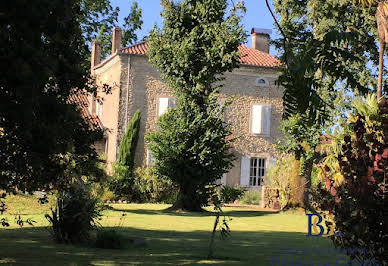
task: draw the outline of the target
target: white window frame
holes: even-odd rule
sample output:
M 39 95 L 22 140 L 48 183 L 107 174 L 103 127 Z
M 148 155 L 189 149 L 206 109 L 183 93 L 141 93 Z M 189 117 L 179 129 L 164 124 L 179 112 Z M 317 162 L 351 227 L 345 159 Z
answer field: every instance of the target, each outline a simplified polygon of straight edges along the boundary
M 263 178 L 265 177 L 267 168 L 267 158 L 259 157 L 252 157 L 250 158 L 249 171 L 249 187 L 261 187 L 263 183 Z
M 271 122 L 272 110 L 272 106 L 268 104 L 253 104 L 251 105 L 250 126 L 250 133 L 253 135 L 268 136 L 266 137 L 270 136 L 271 132 Z
M 170 108 L 174 108 L 176 104 L 176 102 L 175 98 L 166 96 L 162 96 L 158 98 L 157 111 L 158 117 L 159 117 L 166 113 Z M 164 110 L 161 110 L 162 105 L 162 101 L 165 108 Z M 167 106 L 165 105 L 166 103 L 167 101 Z
M 154 159 L 152 153 L 149 149 L 147 149 L 146 160 L 146 165 L 148 166 L 152 166 L 154 162 Z

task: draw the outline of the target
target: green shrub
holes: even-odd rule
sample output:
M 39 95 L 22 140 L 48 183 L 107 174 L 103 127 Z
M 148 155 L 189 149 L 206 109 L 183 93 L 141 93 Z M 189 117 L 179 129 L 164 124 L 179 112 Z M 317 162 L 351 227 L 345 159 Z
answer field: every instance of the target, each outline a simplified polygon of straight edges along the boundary
M 261 196 L 261 191 L 257 190 L 247 190 L 242 196 L 240 200 L 240 201 L 242 204 L 251 205 L 256 205 L 260 204 Z
M 55 209 L 51 209 L 51 215 L 47 214 L 45 215 L 46 219 L 50 222 L 51 226 L 50 232 L 57 243 L 76 243 L 88 240 L 90 231 L 95 228 L 101 215 L 100 214 L 103 207 L 96 198 L 91 196 L 90 192 L 85 188 L 78 186 L 72 186 L 67 193 L 63 193 L 58 196 Z
M 232 187 L 226 185 L 222 187 L 220 192 L 221 200 L 224 203 L 232 203 L 235 201 L 240 199 L 246 190 L 243 188 L 238 186 Z
M 281 209 L 285 208 L 288 204 L 290 199 L 291 187 L 291 182 L 293 174 L 295 160 L 293 156 L 289 156 L 278 160 L 276 165 L 270 167 L 264 180 L 265 186 L 272 189 L 277 189 L 279 192 L 279 201 Z
M 155 175 L 153 167 L 140 167 L 135 170 L 134 179 L 134 189 L 136 196 L 137 201 L 142 202 L 155 202 L 172 203 L 176 201 L 177 193 L 177 187 L 173 184 L 171 180 L 160 178 Z
M 124 240 L 123 236 L 119 231 L 115 229 L 111 229 L 107 230 L 102 229 L 97 231 L 95 246 L 98 248 L 109 249 L 119 249 L 123 248 L 124 244 Z

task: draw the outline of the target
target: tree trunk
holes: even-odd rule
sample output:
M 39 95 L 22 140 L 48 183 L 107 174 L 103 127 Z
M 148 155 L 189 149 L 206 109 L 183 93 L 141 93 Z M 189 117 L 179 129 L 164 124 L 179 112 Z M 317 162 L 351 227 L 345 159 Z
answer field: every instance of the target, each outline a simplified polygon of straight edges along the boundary
M 178 211 L 197 212 L 203 212 L 204 210 L 202 207 L 201 201 L 196 192 L 196 189 L 189 189 L 181 188 L 178 194 L 177 201 L 171 207 L 166 210 L 169 211 Z
M 380 40 L 380 44 L 379 61 L 379 70 L 378 81 L 377 96 L 378 98 L 382 97 L 382 87 L 383 77 L 384 59 L 385 45 L 386 45 L 384 40 Z
M 387 42 L 388 44 L 388 14 L 386 14 L 386 7 L 385 9 L 386 2 L 384 1 L 380 1 L 377 8 L 376 13 L 376 18 L 378 29 L 378 34 L 380 42 L 379 63 L 379 72 L 378 83 L 377 96 L 380 97 L 382 96 L 382 85 L 384 61 L 385 46 Z
M 290 198 L 288 206 L 289 207 L 293 208 L 294 207 L 304 207 L 303 201 L 304 190 L 301 185 L 301 181 L 300 170 L 300 158 L 297 157 L 299 156 L 296 156 L 292 171 L 291 177 Z

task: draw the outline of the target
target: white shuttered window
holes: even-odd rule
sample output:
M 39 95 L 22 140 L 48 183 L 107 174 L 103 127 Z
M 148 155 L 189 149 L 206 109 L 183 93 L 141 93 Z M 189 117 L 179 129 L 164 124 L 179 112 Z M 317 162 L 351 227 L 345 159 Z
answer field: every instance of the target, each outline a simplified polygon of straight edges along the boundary
M 158 116 L 160 116 L 167 112 L 168 109 L 170 108 L 174 108 L 175 106 L 175 100 L 174 98 L 162 97 L 160 99 L 159 97 L 158 112 Z
M 254 134 L 266 135 L 270 135 L 271 111 L 271 106 L 269 105 L 254 105 L 252 106 L 251 127 L 251 132 Z
M 243 187 L 248 187 L 249 185 L 249 176 L 250 162 L 250 158 L 246 156 L 242 156 L 241 161 L 241 170 L 240 181 L 240 185 Z

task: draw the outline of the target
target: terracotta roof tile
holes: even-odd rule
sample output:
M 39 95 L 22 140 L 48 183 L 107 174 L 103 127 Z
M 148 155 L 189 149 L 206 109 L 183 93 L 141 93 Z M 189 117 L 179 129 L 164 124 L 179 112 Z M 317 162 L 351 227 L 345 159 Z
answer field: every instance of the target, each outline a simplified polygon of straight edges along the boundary
M 104 128 L 103 124 L 99 118 L 96 114 L 91 114 L 89 111 L 89 102 L 87 96 L 83 93 L 79 91 L 72 93 L 69 97 L 68 103 L 77 104 L 81 113 L 81 115 L 89 125 L 92 130 L 103 130 Z
M 240 62 L 243 64 L 258 66 L 265 67 L 278 67 L 282 65 L 279 59 L 269 54 L 256 49 L 251 48 L 244 45 L 240 45 L 239 48 L 241 55 Z M 148 49 L 148 45 L 145 41 L 132 46 L 121 49 L 121 52 L 131 54 L 145 55 Z

